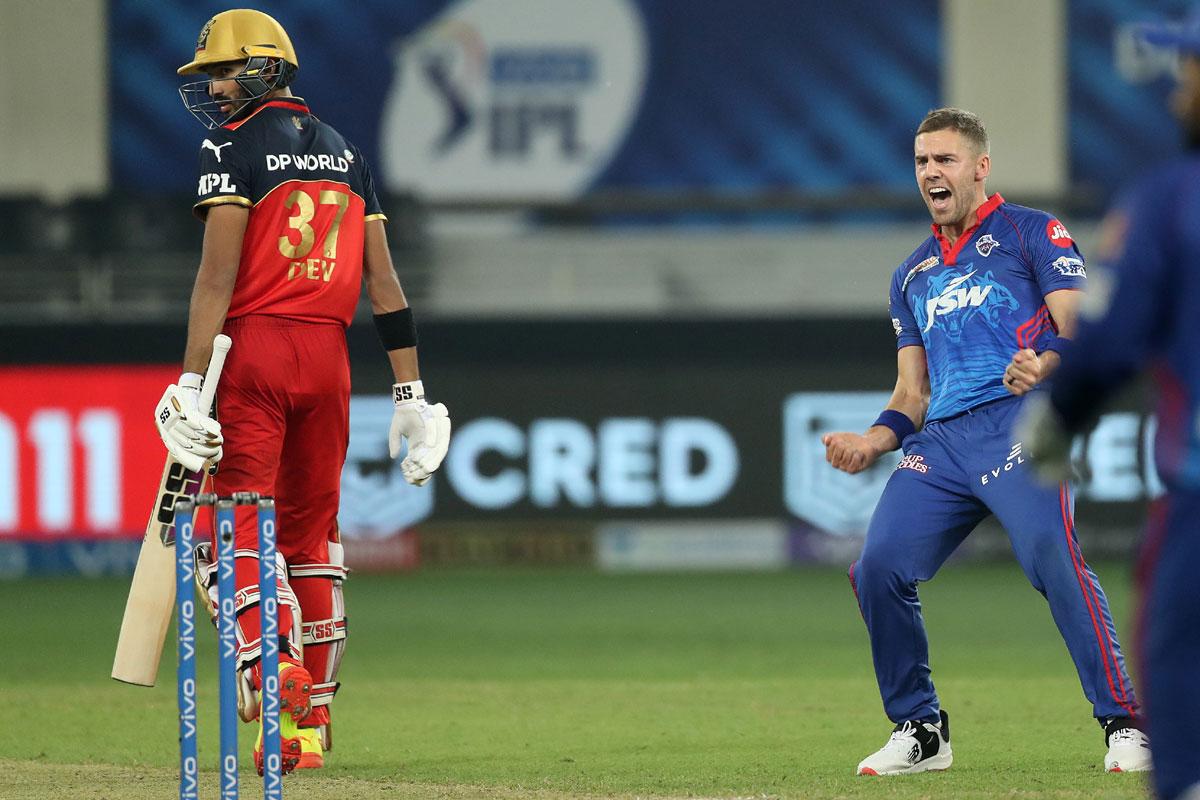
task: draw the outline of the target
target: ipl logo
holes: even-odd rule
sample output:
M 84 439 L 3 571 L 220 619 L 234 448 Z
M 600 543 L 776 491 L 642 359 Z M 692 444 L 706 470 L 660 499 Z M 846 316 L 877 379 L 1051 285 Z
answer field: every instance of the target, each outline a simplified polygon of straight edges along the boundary
M 588 187 L 623 140 L 641 100 L 648 53 L 640 12 L 634 0 L 588 0 L 584 14 L 579 4 L 542 0 L 461 0 L 400 43 L 395 58 L 395 77 L 381 117 L 381 151 L 385 180 L 437 196 L 509 196 L 516 187 L 528 194 L 571 197 Z

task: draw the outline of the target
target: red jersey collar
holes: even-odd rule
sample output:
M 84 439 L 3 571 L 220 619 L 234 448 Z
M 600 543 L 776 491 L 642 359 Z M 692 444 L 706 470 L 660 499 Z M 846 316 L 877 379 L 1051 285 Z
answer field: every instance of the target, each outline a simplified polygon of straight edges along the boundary
M 931 224 L 932 231 L 940 247 L 944 264 L 953 266 L 959 253 L 985 219 L 989 215 L 1005 202 L 1003 198 L 999 193 L 995 193 L 982 204 L 976 211 L 977 218 L 974 224 L 969 228 L 951 245 L 941 232 L 940 226 L 936 224 Z
M 249 120 L 267 108 L 276 107 L 307 114 L 312 114 L 304 99 L 297 97 L 287 97 L 269 100 L 261 104 L 245 118 L 236 121 L 222 126 L 222 128 L 229 130 L 235 130 Z

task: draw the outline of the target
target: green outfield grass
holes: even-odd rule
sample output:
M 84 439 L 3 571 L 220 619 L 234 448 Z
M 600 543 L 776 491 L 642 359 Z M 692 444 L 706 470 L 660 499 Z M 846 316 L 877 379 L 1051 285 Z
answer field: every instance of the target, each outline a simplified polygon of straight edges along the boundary
M 335 747 L 324 770 L 288 777 L 288 797 L 373 799 L 386 797 L 503 798 L 625 797 L 1139 798 L 1147 793 L 1142 778 L 1103 773 L 1103 741 L 1044 602 L 1014 566 L 951 566 L 923 589 L 935 678 L 952 723 L 955 764 L 947 773 L 885 779 L 854 778 L 857 760 L 884 743 L 890 730 L 875 688 L 866 635 L 843 571 L 801 570 L 779 574 L 609 575 L 567 570 L 429 571 L 403 576 L 353 576 L 347 585 L 351 634 L 335 711 Z M 7 713 L 0 731 L 0 798 L 168 798 L 178 789 L 173 651 L 165 656 L 157 688 L 141 689 L 115 683 L 108 676 L 126 589 L 126 581 L 32 580 L 0 584 L 0 608 L 4 608 L 3 699 Z M 215 649 L 210 635 L 201 652 L 201 752 L 207 796 L 216 797 Z M 1131 604 L 1127 569 L 1103 563 L 1098 568 L 1126 641 Z M 261 792 L 252 768 L 243 772 L 243 797 Z M 243 765 L 248 765 L 253 728 L 243 727 Z

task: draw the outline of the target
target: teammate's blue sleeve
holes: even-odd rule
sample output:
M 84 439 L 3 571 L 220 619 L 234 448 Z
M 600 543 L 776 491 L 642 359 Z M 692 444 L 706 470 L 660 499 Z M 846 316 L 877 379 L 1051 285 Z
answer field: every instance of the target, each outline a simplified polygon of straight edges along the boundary
M 889 307 L 893 328 L 897 338 L 897 349 L 912 345 L 925 346 L 913 312 L 906 302 L 904 295 L 903 276 L 905 271 L 901 269 L 894 274 L 892 279 L 889 296 Z
M 1111 269 L 1095 271 L 1088 296 L 1083 300 L 1079 330 L 1074 342 L 1067 348 L 1060 368 L 1054 378 L 1050 397 L 1070 431 L 1079 431 L 1089 423 L 1104 401 L 1160 350 L 1164 334 L 1173 323 L 1165 310 L 1171 306 L 1164 299 L 1170 288 L 1168 267 L 1172 259 L 1169 250 L 1177 234 L 1167 221 L 1171 219 L 1167 206 L 1175 194 L 1163 181 L 1145 181 L 1106 218 L 1102 231 L 1111 249 Z

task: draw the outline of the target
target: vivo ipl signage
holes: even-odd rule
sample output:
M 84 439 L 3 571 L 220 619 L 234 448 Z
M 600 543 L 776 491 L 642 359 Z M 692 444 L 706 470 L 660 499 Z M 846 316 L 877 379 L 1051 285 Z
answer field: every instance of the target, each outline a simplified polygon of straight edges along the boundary
M 911 184 L 911 131 L 921 112 L 938 105 L 940 7 L 937 0 L 891 0 L 882 15 L 877 0 L 844 0 L 814 9 L 810 3 L 769 0 L 743 4 L 712 0 L 359 0 L 347 3 L 260 0 L 255 7 L 277 18 L 289 33 L 302 64 L 292 90 L 363 151 L 382 193 L 412 193 L 440 201 L 499 198 L 566 201 L 590 190 L 642 188 L 660 191 L 711 189 L 741 192 L 789 188 L 826 192 L 857 186 L 906 188 Z M 178 101 L 176 67 L 191 55 L 200 26 L 220 5 L 168 0 L 113 0 L 107 5 L 113 185 L 128 191 L 186 193 L 203 131 Z M 853 53 L 856 69 L 844 69 L 845 53 Z
M 394 74 L 381 119 L 380 150 L 385 185 L 409 187 L 428 196 L 573 196 L 588 188 L 622 142 L 640 104 L 646 68 L 646 42 L 639 12 L 631 0 L 589 0 L 585 3 L 538 0 L 462 0 L 401 41 L 395 49 Z

